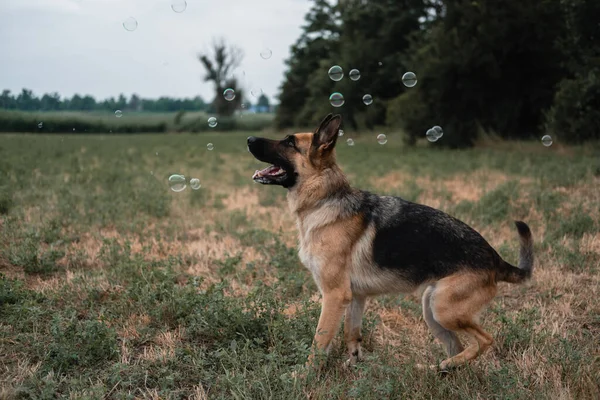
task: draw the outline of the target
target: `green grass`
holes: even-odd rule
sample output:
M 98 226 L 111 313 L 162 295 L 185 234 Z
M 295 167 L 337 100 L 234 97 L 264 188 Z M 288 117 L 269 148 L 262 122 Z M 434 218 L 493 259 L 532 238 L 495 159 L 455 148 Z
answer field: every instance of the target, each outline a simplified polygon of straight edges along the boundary
M 294 379 L 293 372 L 301 369 L 306 360 L 319 313 L 316 286 L 296 256 L 294 220 L 288 215 L 284 189 L 255 185 L 249 177 L 260 164 L 246 152 L 246 133 L 208 133 L 201 135 L 2 135 L 0 150 L 0 398 L 274 398 L 425 398 L 597 398 L 600 369 L 600 303 L 598 299 L 600 252 L 600 160 L 598 147 L 546 148 L 536 143 L 514 142 L 459 151 L 440 150 L 432 146 L 402 147 L 400 137 L 392 133 L 386 146 L 378 145 L 374 134 L 357 135 L 354 148 L 339 142 L 338 159 L 354 185 L 430 204 L 454 214 L 478 229 L 509 262 L 517 262 L 518 242 L 511 220 L 524 219 L 533 229 L 537 262 L 533 283 L 523 286 L 503 286 L 481 321 L 497 342 L 478 361 L 445 377 L 416 369 L 415 363 L 435 364 L 445 356 L 425 327 L 416 296 L 386 296 L 371 301 L 366 314 L 364 341 L 366 360 L 350 371 L 343 369 L 344 350 L 341 338 L 336 342 L 323 374 Z M 175 172 L 200 179 L 202 189 L 171 192 L 166 179 Z

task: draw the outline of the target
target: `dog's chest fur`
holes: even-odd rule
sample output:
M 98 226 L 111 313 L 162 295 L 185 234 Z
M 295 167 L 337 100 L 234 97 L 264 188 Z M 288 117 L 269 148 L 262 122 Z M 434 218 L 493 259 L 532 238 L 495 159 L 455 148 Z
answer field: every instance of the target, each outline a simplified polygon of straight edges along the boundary
M 328 225 L 336 221 L 339 217 L 339 212 L 336 207 L 327 205 L 306 213 L 301 217 L 297 216 L 296 223 L 299 234 L 299 257 L 304 266 L 311 272 L 316 283 L 320 290 L 322 289 L 321 274 L 321 270 L 326 255 L 319 253 L 322 246 L 322 234 Z

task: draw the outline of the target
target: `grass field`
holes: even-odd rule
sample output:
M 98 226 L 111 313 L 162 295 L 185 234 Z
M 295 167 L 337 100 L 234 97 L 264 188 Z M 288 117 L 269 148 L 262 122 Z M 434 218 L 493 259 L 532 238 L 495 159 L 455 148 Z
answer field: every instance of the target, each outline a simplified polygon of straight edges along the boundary
M 0 398 L 193 398 L 197 399 L 380 398 L 442 399 L 487 398 L 515 399 L 536 398 L 600 398 L 600 148 L 544 147 L 539 143 L 490 143 L 465 151 L 438 150 L 433 146 L 402 147 L 400 137 L 390 134 L 387 145 L 378 145 L 374 134 L 355 137 L 356 145 L 350 148 L 341 137 L 337 156 L 354 185 L 415 200 L 445 210 L 474 226 L 509 262 L 517 262 L 518 242 L 512 219 L 523 219 L 531 225 L 535 241 L 536 267 L 533 281 L 523 286 L 501 284 L 499 294 L 482 317 L 483 324 L 496 340 L 494 346 L 474 363 L 445 377 L 415 369 L 415 363 L 434 364 L 445 357 L 441 347 L 426 330 L 417 296 L 387 296 L 369 301 L 364 331 L 365 361 L 347 372 L 341 365 L 345 359 L 342 338 L 338 338 L 325 371 L 319 376 L 309 374 L 295 381 L 292 374 L 305 363 L 319 313 L 319 296 L 310 276 L 297 259 L 295 226 L 286 206 L 284 189 L 254 184 L 250 177 L 259 164 L 246 152 L 245 133 L 196 135 L 65 136 L 0 135 Z M 166 180 L 173 172 L 201 180 L 202 189 L 171 192 Z

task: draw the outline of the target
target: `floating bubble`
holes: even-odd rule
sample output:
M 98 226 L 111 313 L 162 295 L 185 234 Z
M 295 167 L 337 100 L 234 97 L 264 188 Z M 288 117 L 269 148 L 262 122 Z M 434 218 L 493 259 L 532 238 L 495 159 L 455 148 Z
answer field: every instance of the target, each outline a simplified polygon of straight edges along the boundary
M 369 94 L 365 94 L 362 99 L 364 104 L 367 105 L 368 105 L 372 104 L 373 100 L 371 95 Z
M 432 129 L 436 131 L 437 137 L 437 139 L 440 139 L 443 135 L 443 131 L 441 127 L 439 126 L 433 126 Z
M 383 64 L 380 60 L 378 63 L 379 66 L 382 66 Z
M 354 142 L 353 139 L 349 138 L 348 138 L 346 142 L 348 146 L 354 146 Z
M 344 98 L 342 94 L 338 92 L 335 92 L 330 95 L 329 100 L 332 106 L 337 107 L 341 107 L 345 102 Z
M 251 92 L 251 95 L 258 98 L 259 97 L 263 94 L 263 90 L 259 88 L 260 89 L 251 89 L 250 94 Z
M 193 190 L 197 190 L 201 188 L 201 184 L 199 179 L 197 178 L 191 178 L 189 182 L 190 186 Z
M 379 144 L 383 145 L 387 143 L 387 138 L 385 134 L 380 134 L 377 136 L 377 140 Z
M 115 117 L 120 118 L 122 117 L 122 111 L 120 110 L 116 110 L 114 114 L 115 114 Z
M 553 143 L 553 141 L 550 135 L 544 135 L 541 140 L 543 145 L 547 147 L 551 146 Z
M 354 69 L 350 70 L 348 77 L 353 81 L 356 81 L 360 79 L 361 75 L 360 76 L 360 71 L 358 69 Z
M 171 3 L 171 7 L 173 11 L 177 13 L 181 13 L 186 10 L 187 6 L 187 2 L 183 0 L 172 0 Z
M 186 180 L 184 175 L 174 174 L 168 178 L 169 185 L 172 191 L 176 192 L 180 192 L 186 189 Z
M 208 121 L 208 126 L 212 128 L 216 127 L 218 123 L 217 120 L 217 118 L 213 117 L 209 117 L 207 123 Z
M 42 129 L 43 127 L 43 122 L 39 122 L 37 126 L 38 126 L 39 129 Z
M 136 19 L 132 17 L 128 17 L 123 23 L 123 26 L 125 30 L 130 31 L 134 31 L 137 29 L 138 25 L 138 23 Z
M 432 128 L 426 131 L 426 137 L 429 142 L 434 142 L 438 140 L 438 134 L 435 129 Z
M 225 100 L 230 101 L 234 100 L 236 96 L 234 89 L 230 88 L 228 88 L 224 90 L 223 95 L 225 99 Z
M 261 58 L 266 59 L 270 59 L 272 55 L 272 50 L 268 48 L 264 48 L 260 53 Z
M 72 131 L 75 132 L 77 130 L 74 128 L 72 128 Z
M 336 66 L 333 66 L 329 69 L 328 74 L 331 80 L 336 81 L 340 81 L 343 77 L 344 75 L 343 70 L 340 66 L 334 65 Z
M 341 129 L 339 129 L 338 133 L 338 137 L 339 135 L 340 137 L 344 135 L 344 131 Z
M 412 72 L 406 72 L 402 77 L 402 81 L 405 86 L 408 87 L 414 87 L 417 83 L 417 79 L 416 75 Z
M 208 143 L 207 146 L 207 150 L 212 151 L 214 149 L 214 145 L 212 143 Z

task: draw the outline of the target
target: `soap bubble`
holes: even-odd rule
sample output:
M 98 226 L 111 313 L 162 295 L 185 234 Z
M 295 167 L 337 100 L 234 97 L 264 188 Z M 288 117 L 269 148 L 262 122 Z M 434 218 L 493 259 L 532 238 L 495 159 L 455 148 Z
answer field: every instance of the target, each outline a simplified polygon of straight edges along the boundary
M 119 118 L 123 117 L 121 116 L 123 115 L 121 110 L 117 110 L 114 112 L 115 116 L 115 117 Z
M 543 145 L 546 147 L 548 147 L 552 145 L 553 143 L 553 141 L 550 135 L 544 135 L 541 140 Z
M 136 19 L 132 17 L 128 17 L 122 24 L 125 30 L 126 29 L 128 31 L 134 31 L 137 29 L 138 25 L 138 23 Z
M 270 59 L 272 55 L 272 50 L 268 48 L 264 48 L 260 53 L 261 58 L 266 59 Z
M 339 129 L 338 133 L 338 137 L 339 135 L 340 137 L 344 135 L 344 131 L 341 129 Z
M 191 178 L 189 184 L 190 182 L 190 186 L 193 190 L 197 190 L 201 188 L 201 184 L 199 179 L 197 178 Z
M 402 81 L 405 86 L 408 87 L 414 87 L 417 83 L 417 79 L 416 75 L 412 72 L 406 72 L 402 77 Z
M 437 137 L 437 139 L 440 139 L 443 135 L 443 131 L 441 127 L 439 126 L 433 126 L 432 129 L 436 131 Z
M 263 94 L 263 90 L 259 88 L 257 89 L 255 88 L 250 90 L 251 95 L 258 98 L 259 97 Z
M 379 144 L 383 145 L 387 143 L 387 138 L 385 134 L 380 134 L 377 136 L 377 140 Z
M 208 143 L 207 146 L 207 150 L 212 151 L 214 149 L 214 145 L 212 143 Z
M 230 101 L 234 100 L 236 96 L 234 89 L 230 88 L 228 88 L 224 90 L 223 95 L 225 99 L 225 100 Z
M 181 13 L 186 10 L 187 6 L 187 2 L 183 0 L 172 0 L 171 3 L 171 7 L 173 11 L 177 13 Z
M 217 120 L 217 118 L 213 117 L 209 117 L 207 123 L 208 121 L 208 126 L 212 128 L 216 127 L 218 123 Z
M 348 137 L 347 141 L 346 141 L 348 146 L 354 146 L 354 142 L 353 139 L 349 138 Z
M 42 129 L 43 127 L 43 122 L 39 122 L 37 126 L 38 126 L 39 129 Z
M 371 95 L 369 94 L 365 94 L 362 99 L 364 104 L 367 105 L 368 105 L 372 104 L 373 100 Z
M 172 174 L 168 179 L 169 185 L 172 191 L 176 192 L 180 192 L 186 189 L 186 180 L 184 175 L 176 174 Z
M 360 76 L 360 71 L 357 69 L 351 69 L 349 73 L 349 77 L 352 81 L 356 81 L 360 79 L 361 75 Z
M 338 92 L 335 92 L 330 95 L 329 100 L 332 106 L 337 107 L 341 107 L 345 102 L 344 98 L 342 94 Z
M 432 128 L 426 131 L 426 137 L 429 142 L 434 142 L 438 140 L 438 134 L 435 129 Z
M 328 74 L 331 80 L 335 81 L 339 81 L 343 78 L 344 74 L 342 69 L 340 66 L 334 65 L 336 66 L 333 66 L 329 69 Z

